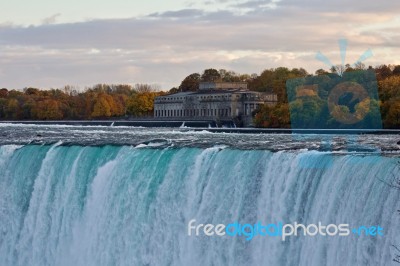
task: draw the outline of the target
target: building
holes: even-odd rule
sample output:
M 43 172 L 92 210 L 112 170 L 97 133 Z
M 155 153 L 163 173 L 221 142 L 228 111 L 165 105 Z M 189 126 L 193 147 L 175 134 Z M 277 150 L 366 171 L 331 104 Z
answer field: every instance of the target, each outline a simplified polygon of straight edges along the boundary
M 277 95 L 250 91 L 247 88 L 247 83 L 243 82 L 201 82 L 199 85 L 199 90 L 195 92 L 182 92 L 156 97 L 154 104 L 154 118 L 162 120 L 207 120 L 216 121 L 217 123 L 232 122 L 240 123 L 244 126 L 252 126 L 252 112 L 258 108 L 262 104 L 274 105 L 277 101 Z

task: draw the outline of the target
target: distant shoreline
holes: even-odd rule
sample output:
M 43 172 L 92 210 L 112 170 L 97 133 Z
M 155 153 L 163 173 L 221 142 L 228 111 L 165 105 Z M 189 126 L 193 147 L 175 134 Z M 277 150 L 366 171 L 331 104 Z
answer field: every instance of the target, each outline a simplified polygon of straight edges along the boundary
M 149 128 L 153 127 L 158 128 L 163 127 L 176 128 L 181 130 L 202 131 L 206 130 L 210 132 L 219 133 L 269 134 L 330 134 L 335 135 L 358 134 L 366 134 L 383 135 L 400 134 L 400 129 L 297 129 L 275 128 L 238 128 L 216 127 L 214 121 L 173 121 L 145 120 L 66 120 L 64 121 L 0 121 L 0 124 L 13 124 L 36 125 L 56 125 L 79 126 L 112 126 L 117 127 L 121 126 L 142 127 Z

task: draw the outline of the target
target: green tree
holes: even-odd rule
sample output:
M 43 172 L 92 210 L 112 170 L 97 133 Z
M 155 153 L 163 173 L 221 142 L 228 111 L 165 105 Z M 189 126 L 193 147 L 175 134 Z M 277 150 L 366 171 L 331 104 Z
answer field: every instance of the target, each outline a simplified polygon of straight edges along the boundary
M 221 76 L 217 69 L 209 68 L 211 69 L 206 69 L 201 76 L 201 81 L 208 82 L 214 82 L 221 81 Z
M 197 91 L 199 88 L 199 83 L 201 78 L 200 74 L 196 73 L 192 73 L 184 79 L 181 83 L 179 87 L 179 90 L 183 92 L 190 91 Z
M 242 77 L 233 71 L 228 71 L 224 69 L 220 69 L 219 72 L 219 74 L 221 81 L 226 82 L 236 82 L 243 81 L 244 78 L 246 78 L 246 77 Z

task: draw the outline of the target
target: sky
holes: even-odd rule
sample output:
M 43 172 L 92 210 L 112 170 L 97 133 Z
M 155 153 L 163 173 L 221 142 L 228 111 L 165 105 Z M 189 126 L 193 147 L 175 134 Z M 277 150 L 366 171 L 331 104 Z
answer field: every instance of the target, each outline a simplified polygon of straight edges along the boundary
M 209 0 L 205 1 L 177 0 L 166 1 L 161 0 L 141 1 L 116 0 L 112 1 L 98 0 L 40 0 L 32 1 L 12 0 L 0 0 L 0 88 L 21 89 L 25 87 L 58 88 L 68 85 L 82 88 L 100 83 L 115 84 L 131 84 L 142 83 L 155 84 L 165 91 L 177 85 L 191 73 L 201 73 L 205 68 L 225 69 L 244 74 L 260 73 L 265 69 L 283 66 L 289 68 L 302 67 L 311 73 L 320 68 L 329 69 L 327 65 L 315 58 L 319 51 L 328 57 L 333 64 L 341 64 L 338 40 L 345 38 L 348 42 L 346 63 L 355 63 L 364 51 L 371 48 L 373 56 L 365 61 L 365 65 L 400 64 L 400 1 L 355 0 L 351 1 L 293 0 Z

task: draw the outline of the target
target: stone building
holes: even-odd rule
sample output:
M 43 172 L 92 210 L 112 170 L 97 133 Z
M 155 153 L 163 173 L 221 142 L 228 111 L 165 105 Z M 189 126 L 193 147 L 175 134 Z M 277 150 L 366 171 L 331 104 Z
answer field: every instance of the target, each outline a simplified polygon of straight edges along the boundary
M 199 90 L 195 92 L 182 92 L 156 97 L 154 104 L 154 118 L 161 120 L 211 120 L 220 123 L 238 121 L 245 126 L 252 126 L 252 112 L 262 104 L 274 105 L 277 101 L 277 95 L 250 91 L 247 88 L 247 83 L 243 82 L 201 82 L 199 85 Z

